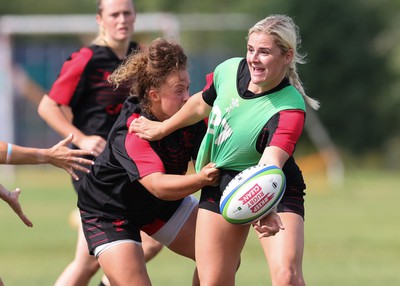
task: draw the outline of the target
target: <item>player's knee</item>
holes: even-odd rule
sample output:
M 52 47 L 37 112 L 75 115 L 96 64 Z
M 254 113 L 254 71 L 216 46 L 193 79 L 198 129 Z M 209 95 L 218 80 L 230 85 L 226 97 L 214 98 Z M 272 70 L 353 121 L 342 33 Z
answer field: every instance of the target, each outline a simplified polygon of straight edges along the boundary
M 92 259 L 84 261 L 79 261 L 79 262 L 75 260 L 75 262 L 76 268 L 80 269 L 80 271 L 87 273 L 92 276 L 93 275 L 99 270 L 100 266 L 97 260 L 95 259 Z
M 294 269 L 282 267 L 276 273 L 272 273 L 272 283 L 273 285 L 286 286 L 304 286 L 305 284 L 302 274 L 294 270 Z

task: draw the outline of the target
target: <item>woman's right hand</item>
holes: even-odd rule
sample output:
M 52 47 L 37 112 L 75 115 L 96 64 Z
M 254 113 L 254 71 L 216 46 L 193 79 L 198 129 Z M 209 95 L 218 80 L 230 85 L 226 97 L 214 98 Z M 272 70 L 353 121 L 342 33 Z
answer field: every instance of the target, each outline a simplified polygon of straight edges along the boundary
M 202 168 L 199 174 L 203 176 L 204 183 L 205 187 L 207 185 L 218 185 L 220 181 L 220 170 L 216 168 L 216 164 L 214 163 L 210 163 L 208 164 Z
M 162 123 L 157 121 L 152 121 L 142 116 L 141 117 L 134 119 L 131 123 L 129 129 L 129 133 L 133 133 L 140 138 L 150 141 L 154 141 L 159 140 L 164 137 L 164 136 L 161 129 Z

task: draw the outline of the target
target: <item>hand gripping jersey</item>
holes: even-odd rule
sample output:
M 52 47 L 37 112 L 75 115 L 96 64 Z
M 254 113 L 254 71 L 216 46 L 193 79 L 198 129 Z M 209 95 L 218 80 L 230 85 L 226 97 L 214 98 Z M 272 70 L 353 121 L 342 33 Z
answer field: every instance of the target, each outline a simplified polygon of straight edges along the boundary
M 262 154 L 256 150 L 256 141 L 263 127 L 273 115 L 280 111 L 297 109 L 305 111 L 305 104 L 302 96 L 293 86 L 289 85 L 275 92 L 250 98 L 246 98 L 241 96 L 238 90 L 238 82 L 237 78 L 239 65 L 243 58 L 233 58 L 222 63 L 214 70 L 213 82 L 217 95 L 211 112 L 209 117 L 207 134 L 204 138 L 200 148 L 195 170 L 199 170 L 205 165 L 210 162 L 214 162 L 219 168 L 240 171 L 257 164 L 260 159 Z

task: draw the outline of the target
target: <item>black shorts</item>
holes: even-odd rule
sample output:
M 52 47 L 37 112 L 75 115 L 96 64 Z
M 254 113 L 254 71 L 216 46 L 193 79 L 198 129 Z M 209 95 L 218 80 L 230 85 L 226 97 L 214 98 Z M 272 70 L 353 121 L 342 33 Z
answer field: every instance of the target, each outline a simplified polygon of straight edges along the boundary
M 87 241 L 90 254 L 92 255 L 95 248 L 106 243 L 121 240 L 128 239 L 136 241 L 141 243 L 140 229 L 136 227 L 126 218 L 122 219 L 107 219 L 92 215 L 86 212 L 81 211 L 81 215 L 83 231 Z
M 78 194 L 78 191 L 81 183 L 85 175 L 86 176 L 88 174 L 87 172 L 78 170 L 74 170 L 74 171 L 79 178 L 79 180 L 75 180 L 74 178 L 71 178 L 73 187 L 76 193 Z M 84 158 L 89 160 L 93 160 L 96 158 L 92 156 L 81 156 Z
M 294 176 L 286 176 L 286 189 L 284 194 L 277 208 L 278 213 L 281 212 L 288 212 L 295 213 L 299 215 L 304 219 L 305 212 L 304 207 L 305 186 L 303 178 L 300 171 Z M 223 191 L 228 184 L 239 172 L 237 171 L 225 170 L 221 170 L 221 181 L 220 185 L 216 187 L 208 186 L 203 188 L 200 197 L 199 208 L 203 208 L 216 213 L 220 213 L 220 207 L 219 209 L 220 199 Z
M 133 240 L 140 243 L 141 241 L 140 231 L 144 231 L 151 236 L 162 228 L 176 212 L 182 204 L 183 200 L 176 201 L 170 201 L 158 210 L 156 214 L 151 214 L 151 217 L 145 214 L 126 215 L 113 213 L 109 213 L 108 215 L 101 211 L 91 211 L 91 212 L 80 209 L 81 218 L 83 230 L 88 245 L 89 251 L 92 255 L 95 248 L 101 245 L 115 241 L 122 240 Z

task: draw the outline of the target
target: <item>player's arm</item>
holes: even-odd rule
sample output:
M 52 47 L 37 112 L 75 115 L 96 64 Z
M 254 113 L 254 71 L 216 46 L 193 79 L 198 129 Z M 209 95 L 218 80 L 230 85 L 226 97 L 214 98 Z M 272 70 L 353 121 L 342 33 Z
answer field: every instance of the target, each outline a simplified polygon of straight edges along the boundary
M 284 110 L 275 115 L 267 124 L 267 128 L 269 131 L 269 136 L 267 144 L 260 159 L 259 164 L 272 164 L 282 168 L 288 159 L 293 153 L 297 142 L 302 132 L 304 125 L 305 115 L 303 111 L 299 110 Z M 285 228 L 284 227 L 279 216 L 275 210 L 255 224 L 253 225 L 258 234 L 259 238 L 266 237 L 274 235 L 281 230 Z
M 71 142 L 73 138 L 72 133 L 69 136 L 50 148 L 41 148 L 43 149 L 36 148 L 24 147 L 0 141 L 0 164 L 12 164 L 16 165 L 25 164 L 49 164 L 66 170 L 75 180 L 80 178 L 75 174 L 74 170 L 79 170 L 85 172 L 89 172 L 89 169 L 81 165 L 91 165 L 95 162 L 81 157 L 84 156 L 92 155 L 93 152 L 81 150 L 74 150 L 67 147 Z
M 46 94 L 45 94 L 39 104 L 38 109 L 38 113 L 43 120 L 55 131 L 64 138 L 70 134 L 74 134 L 74 139 L 72 143 L 79 146 L 78 142 L 84 135 L 81 131 L 72 124 L 72 118 L 61 105 L 51 98 Z
M 289 157 L 293 155 L 295 147 L 304 127 L 305 115 L 304 111 L 300 110 L 283 110 L 270 119 L 267 124 L 267 128 L 269 131 L 269 138 L 259 163 L 262 164 L 272 164 L 282 168 Z
M 86 150 L 93 152 L 93 155 L 96 156 L 101 153 L 104 149 L 106 144 L 106 140 L 100 136 L 95 135 L 87 136 L 76 127 L 72 123 L 72 114 L 70 110 L 66 106 L 62 106 L 55 101 L 47 95 L 44 95 L 39 105 L 38 109 L 38 113 L 47 124 L 54 130 L 63 137 L 65 137 L 72 133 L 74 135 L 72 143 L 77 146 L 81 149 Z
M 203 100 L 202 92 L 198 92 L 189 98 L 189 99 L 181 109 L 170 118 L 162 122 L 151 121 L 143 117 L 138 118 L 132 121 L 130 125 L 129 132 L 135 132 L 137 136 L 143 139 L 154 141 L 162 138 L 180 128 L 194 124 L 207 117 L 208 117 L 212 107 Z
M 271 213 L 257 222 L 252 224 L 259 238 L 273 236 L 279 232 L 279 231 L 285 229 L 279 215 L 278 215 L 275 207 L 271 212 Z M 289 154 L 283 150 L 279 147 L 275 146 L 269 146 L 264 149 L 263 154 L 258 164 L 271 164 L 276 166 L 282 168 L 284 164 L 289 157 Z
M 216 169 L 214 163 L 208 163 L 200 172 L 186 175 L 174 175 L 158 172 L 150 174 L 140 179 L 139 182 L 150 192 L 159 199 L 166 200 L 178 200 L 196 192 L 205 186 L 216 184 L 219 180 L 220 171 Z
M 183 107 L 175 114 L 170 118 L 162 122 L 161 132 L 165 135 L 169 134 L 176 130 L 187 126 L 192 125 L 209 116 L 209 114 L 211 111 L 212 107 L 205 102 L 202 96 L 202 92 L 198 92 L 190 97 Z
M 280 147 L 273 146 L 269 146 L 264 149 L 264 150 L 263 154 L 259 162 L 259 164 L 269 164 L 274 165 L 280 168 L 282 168 L 289 157 L 289 154 L 285 151 L 280 148 Z

